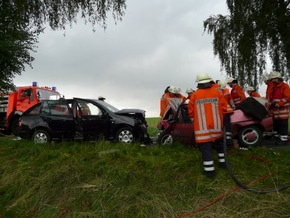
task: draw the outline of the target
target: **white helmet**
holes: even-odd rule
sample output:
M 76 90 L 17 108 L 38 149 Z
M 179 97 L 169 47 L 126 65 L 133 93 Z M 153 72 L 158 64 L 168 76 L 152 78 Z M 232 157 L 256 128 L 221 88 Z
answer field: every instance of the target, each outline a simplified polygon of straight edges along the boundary
M 175 93 L 176 94 L 181 94 L 181 88 L 177 88 L 176 86 L 175 90 L 176 88 Z
M 187 94 L 189 94 L 193 92 L 194 92 L 194 90 L 190 88 L 187 88 L 186 91 Z
M 227 79 L 227 83 L 230 83 L 234 81 L 234 78 L 230 77 Z
M 219 85 L 221 89 L 225 89 L 227 84 L 227 81 L 225 80 L 220 80 L 218 81 L 218 85 Z
M 276 71 L 274 71 L 270 73 L 269 78 L 269 79 L 282 78 L 281 73 Z
M 252 86 L 248 86 L 246 89 L 247 92 L 255 91 L 253 87 Z
M 174 86 L 170 86 L 168 89 L 169 92 L 171 93 L 175 93 L 175 87 Z
M 196 78 L 196 82 L 200 84 L 207 83 L 208 83 L 213 80 L 211 79 L 213 78 L 209 77 L 210 76 L 206 73 L 201 73 L 199 74 L 198 74 Z
M 262 78 L 264 82 L 267 82 L 269 79 L 269 75 L 271 74 L 266 74 L 262 75 Z

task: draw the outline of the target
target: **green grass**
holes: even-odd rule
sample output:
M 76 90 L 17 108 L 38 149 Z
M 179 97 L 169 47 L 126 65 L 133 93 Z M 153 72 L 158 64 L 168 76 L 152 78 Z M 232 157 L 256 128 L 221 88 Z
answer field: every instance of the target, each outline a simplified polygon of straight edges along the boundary
M 138 144 L 126 145 L 106 142 L 88 143 L 65 142 L 46 145 L 38 145 L 25 141 L 13 141 L 11 137 L 0 137 L 0 217 L 127 217 L 242 217 L 289 217 L 290 211 L 290 189 L 266 194 L 258 194 L 239 189 L 229 176 L 227 171 L 216 167 L 217 177 L 213 180 L 205 178 L 201 173 L 202 169 L 199 150 L 178 144 L 167 146 L 142 147 Z M 236 149 L 227 155 L 234 174 L 245 184 L 250 183 L 250 188 L 268 190 L 290 181 L 290 150 L 269 150 L 269 148 L 262 147 L 245 151 Z M 156 126 L 159 118 L 148 118 L 150 135 L 157 134 Z

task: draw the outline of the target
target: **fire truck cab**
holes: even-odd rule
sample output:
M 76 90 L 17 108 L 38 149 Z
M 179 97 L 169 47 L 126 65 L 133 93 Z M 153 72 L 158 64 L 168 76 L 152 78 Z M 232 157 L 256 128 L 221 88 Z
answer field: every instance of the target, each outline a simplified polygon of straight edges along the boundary
M 18 125 L 19 117 L 28 109 L 42 100 L 57 100 L 61 98 L 60 92 L 57 92 L 55 87 L 50 88 L 48 87 L 43 87 L 37 86 L 37 82 L 32 82 L 32 86 L 28 86 L 16 87 L 16 90 L 7 94 L 2 94 L 0 100 L 0 129 L 3 133 L 7 134 L 11 134 L 17 135 L 18 129 Z

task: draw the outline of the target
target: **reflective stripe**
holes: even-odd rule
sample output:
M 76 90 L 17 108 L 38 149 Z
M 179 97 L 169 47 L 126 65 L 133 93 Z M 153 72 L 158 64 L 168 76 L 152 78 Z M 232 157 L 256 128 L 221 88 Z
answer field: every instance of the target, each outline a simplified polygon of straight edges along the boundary
M 288 135 L 282 135 L 279 137 L 281 140 L 282 141 L 288 141 Z
M 213 165 L 214 163 L 214 161 L 203 161 L 203 164 L 206 165 Z
M 225 157 L 224 159 L 225 155 L 224 153 L 218 153 L 218 159 L 219 163 L 224 163 L 225 161 Z
M 204 167 L 204 171 L 214 171 L 216 169 L 213 167 Z
M 215 138 L 222 137 L 222 134 L 213 134 L 209 135 L 201 136 L 195 135 L 196 142 L 198 140 L 202 140 Z
M 216 98 L 212 98 L 210 99 L 206 99 L 203 101 L 197 101 L 197 111 L 198 117 L 199 131 L 200 131 L 204 130 L 205 132 L 209 131 L 207 127 L 206 113 L 205 108 L 205 104 L 211 104 L 214 127 L 214 130 L 216 130 L 220 131 L 221 129 L 221 120 L 219 115 L 218 104 L 218 99 Z
M 273 111 L 273 115 L 274 119 L 288 119 L 289 117 L 289 109 L 287 108 L 281 109 L 275 108 Z
M 220 128 L 218 129 L 213 129 L 199 130 L 195 131 L 195 134 L 199 134 L 212 133 L 218 132 L 218 133 L 222 131 L 222 129 Z

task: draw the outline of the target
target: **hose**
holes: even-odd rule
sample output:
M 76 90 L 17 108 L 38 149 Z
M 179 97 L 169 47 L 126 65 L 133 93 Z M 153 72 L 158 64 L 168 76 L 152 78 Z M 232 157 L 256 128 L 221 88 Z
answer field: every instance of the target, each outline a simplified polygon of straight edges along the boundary
M 274 188 L 272 189 L 266 189 L 266 190 L 250 188 L 249 186 L 244 184 L 237 178 L 233 172 L 233 171 L 229 163 L 227 156 L 227 151 L 226 138 L 226 134 L 224 134 L 223 143 L 223 148 L 225 156 L 225 162 L 227 166 L 227 170 L 229 175 L 236 184 L 240 187 L 247 191 L 259 194 L 265 194 L 274 192 L 278 192 L 286 189 L 290 187 L 290 182 Z M 226 132 L 224 129 L 224 133 Z

